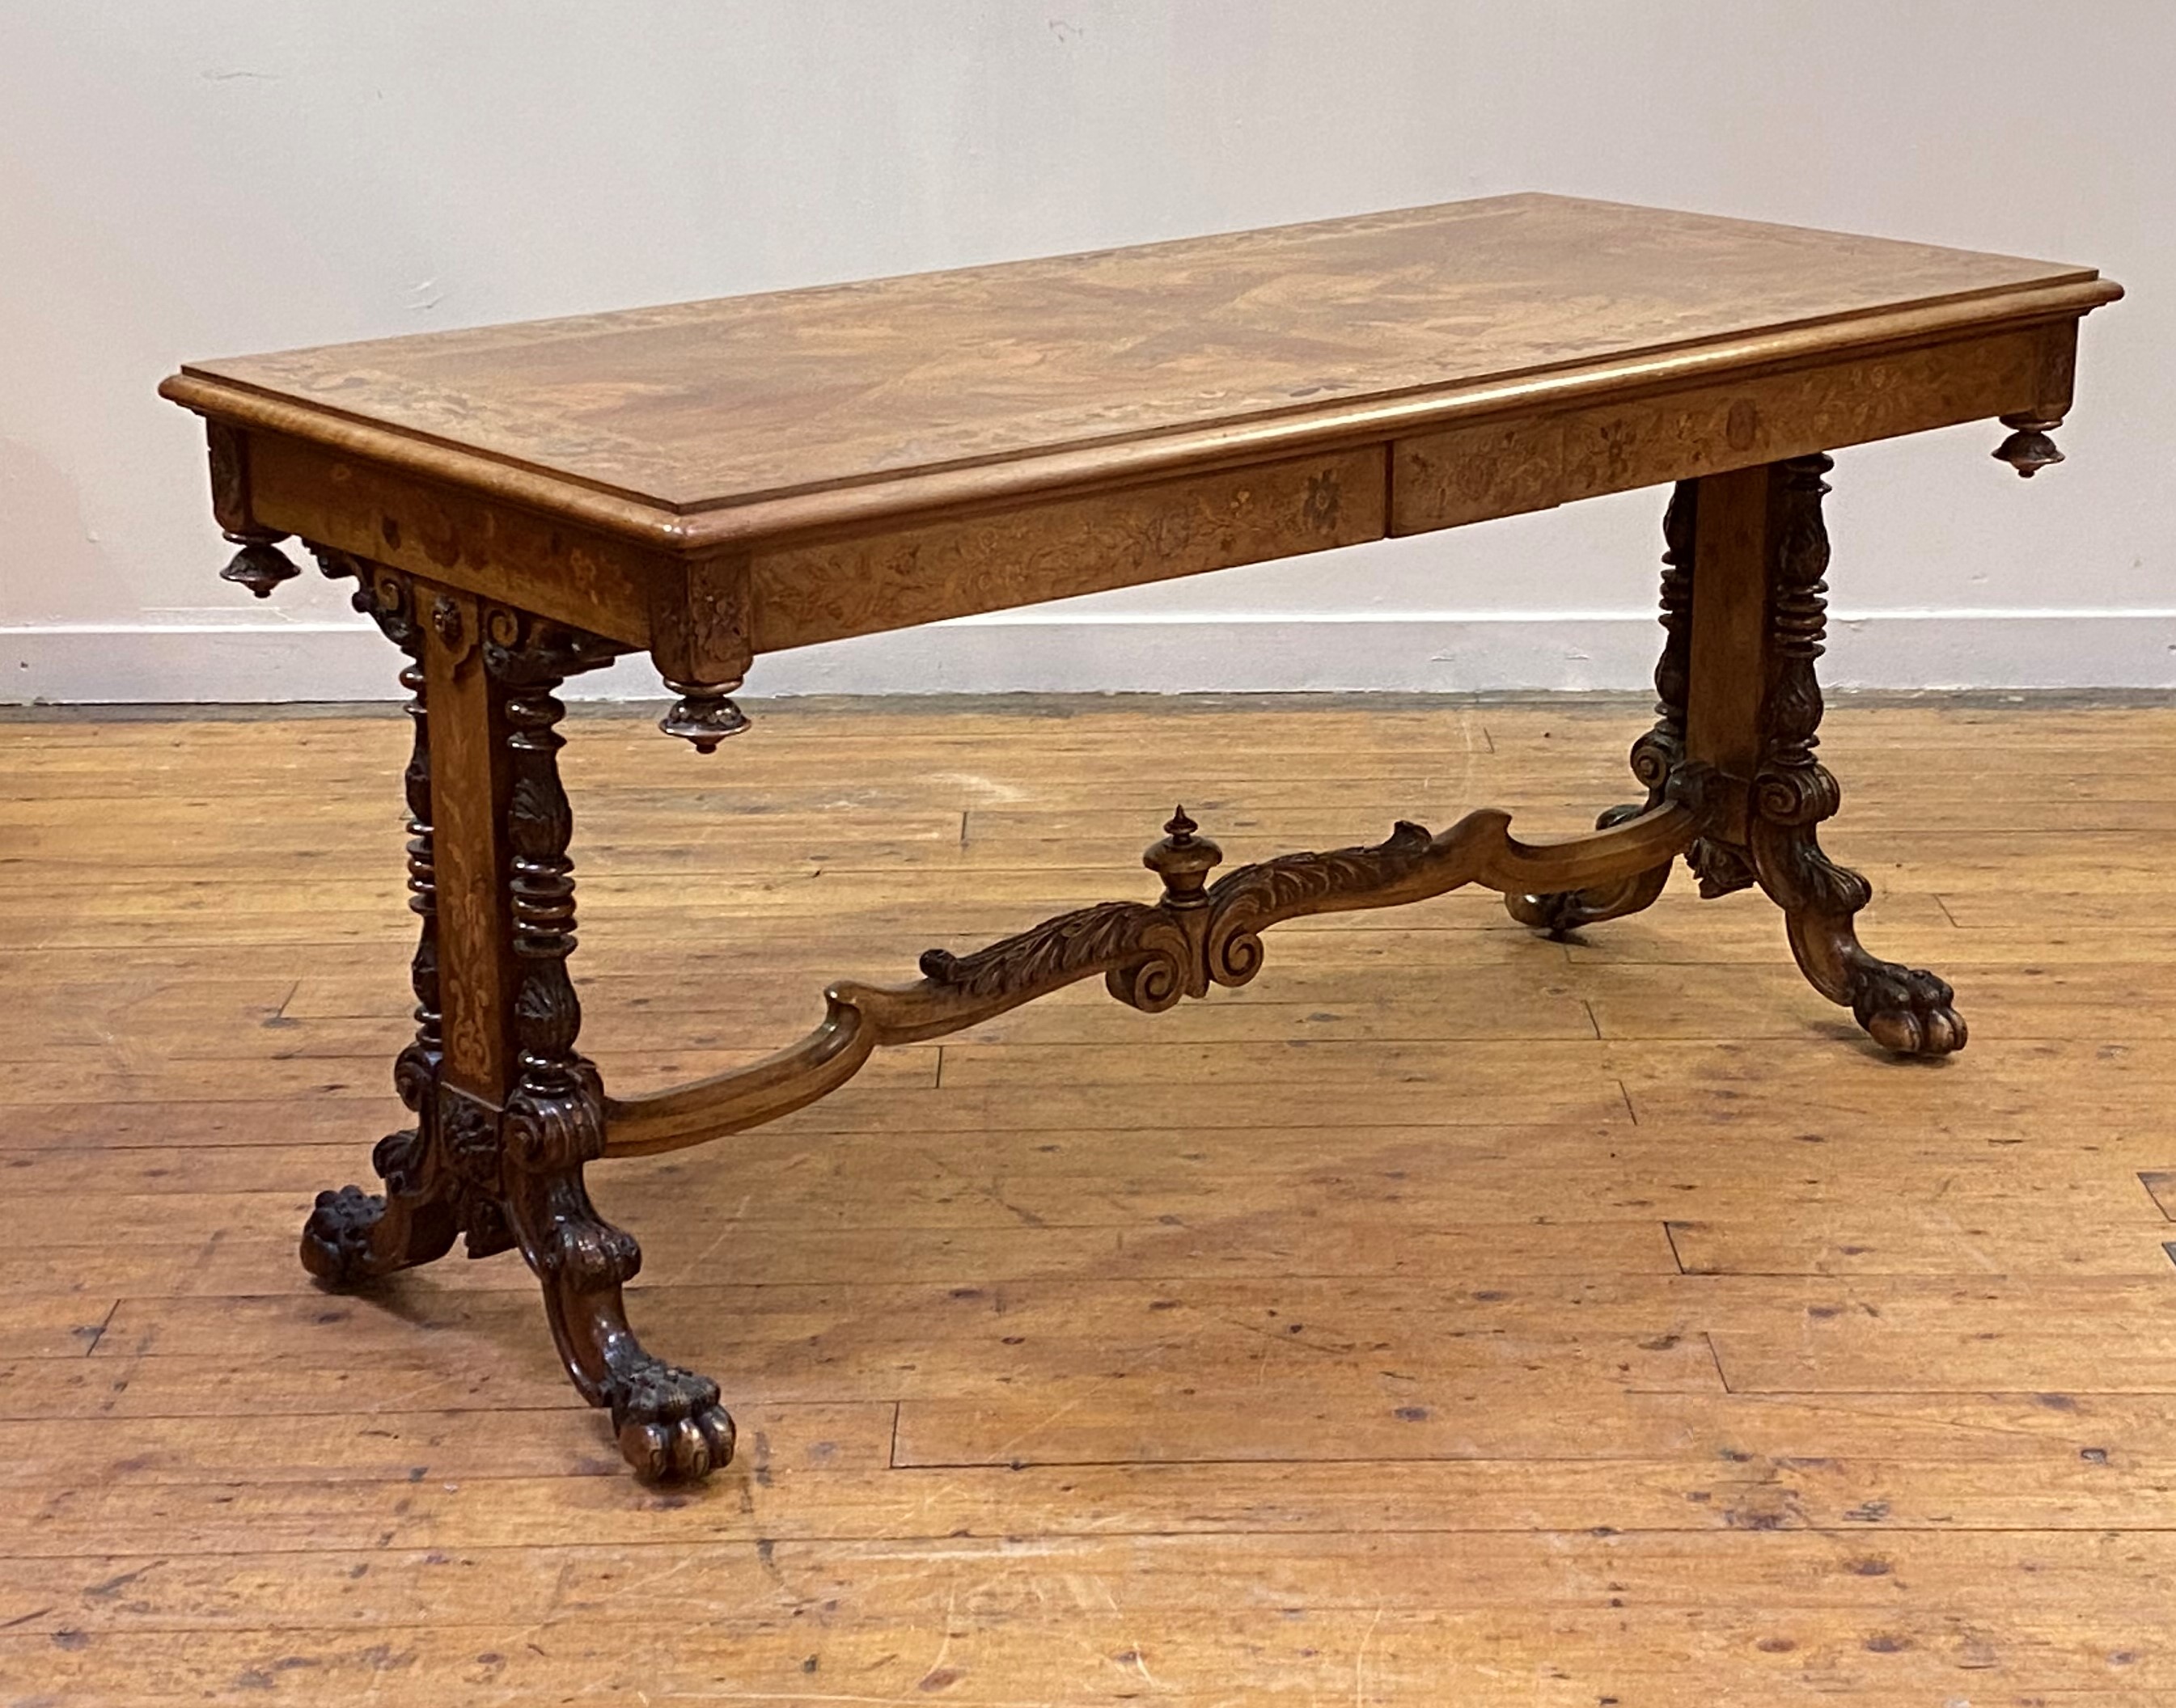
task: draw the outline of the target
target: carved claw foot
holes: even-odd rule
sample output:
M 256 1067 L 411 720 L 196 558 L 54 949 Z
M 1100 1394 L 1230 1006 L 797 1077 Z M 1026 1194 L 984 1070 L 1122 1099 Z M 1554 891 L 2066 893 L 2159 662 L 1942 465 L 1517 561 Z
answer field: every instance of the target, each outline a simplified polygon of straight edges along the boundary
M 301 1259 L 307 1271 L 318 1279 L 334 1286 L 351 1286 L 375 1275 L 373 1232 L 385 1216 L 384 1197 L 351 1185 L 318 1193 L 302 1235 Z
M 381 1196 L 354 1185 L 318 1193 L 301 1237 L 300 1258 L 307 1271 L 321 1281 L 336 1287 L 354 1286 L 400 1270 L 432 1261 L 449 1249 L 461 1225 L 457 1204 L 434 1185 L 418 1191 L 409 1179 L 397 1172 L 388 1174 L 389 1194 Z M 471 1251 L 481 1254 L 471 1233 Z M 394 1139 L 412 1139 L 412 1134 L 395 1134 Z
M 557 1343 L 576 1386 L 592 1404 L 608 1407 L 621 1452 L 639 1476 L 658 1483 L 696 1482 L 730 1461 L 736 1433 L 714 1380 L 656 1358 L 640 1345 L 626 1319 L 622 1288 L 640 1270 L 641 1254 L 634 1237 L 599 1217 L 576 1174 L 520 1178 L 507 1209 L 522 1235 L 522 1248 L 544 1285 L 544 1297 Z M 595 1126 L 595 1107 L 585 1087 L 556 1107 L 581 1126 Z M 516 1155 L 533 1154 L 533 1143 L 524 1142 Z
M 383 1195 L 351 1185 L 319 1193 L 302 1234 L 300 1259 L 310 1275 L 333 1286 L 350 1286 L 441 1257 L 451 1246 L 462 1223 L 463 1197 L 444 1172 L 432 1166 L 430 1145 L 416 1129 L 389 1134 L 375 1149 L 373 1160 L 387 1189 Z M 412 1054 L 403 1058 L 404 1067 L 414 1064 Z
M 1637 912 L 1655 902 L 1666 885 L 1670 868 L 1667 863 L 1613 884 L 1575 890 L 1534 895 L 1505 895 L 1506 910 L 1516 922 L 1559 939 L 1582 926 Z M 1619 805 L 1605 810 L 1596 819 L 1596 830 L 1603 831 L 1640 817 L 1648 808 L 1645 802 Z
M 737 1436 L 732 1419 L 720 1404 L 720 1390 L 710 1379 L 651 1358 L 612 1384 L 608 1399 L 620 1450 L 630 1466 L 645 1481 L 666 1483 L 699 1481 L 731 1461 Z
M 1953 1006 L 1954 993 L 1947 982 L 1930 972 L 1869 959 L 1852 972 L 1850 1005 L 1858 1021 L 1879 1044 L 1895 1053 L 1931 1057 L 1948 1054 L 1963 1047 L 1968 1037 L 1967 1024 Z
M 1765 476 L 1769 672 L 1762 716 L 1762 746 L 1744 852 L 1761 889 L 1783 911 L 1792 955 L 1810 983 L 1827 999 L 1847 1007 L 1879 1045 L 1901 1056 L 1940 1056 L 1963 1048 L 1968 1036 L 1948 984 L 1932 974 L 1882 960 L 1859 944 L 1854 922 L 1873 898 L 1866 878 L 1832 861 L 1819 845 L 1818 827 L 1836 815 L 1841 800 L 1836 780 L 1815 757 L 1824 705 L 1815 665 L 1824 650 L 1829 543 L 1820 507 L 1832 461 L 1822 454 L 1774 464 Z M 2005 417 L 2019 432 L 2004 451 L 2032 452 L 2031 435 L 2054 422 Z

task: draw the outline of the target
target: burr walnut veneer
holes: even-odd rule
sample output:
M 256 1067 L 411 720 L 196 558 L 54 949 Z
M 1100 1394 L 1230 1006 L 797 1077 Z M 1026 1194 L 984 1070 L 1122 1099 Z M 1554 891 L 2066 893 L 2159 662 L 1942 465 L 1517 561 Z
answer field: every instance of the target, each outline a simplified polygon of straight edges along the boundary
M 1710 895 L 1758 884 L 1778 905 L 1805 975 L 1892 1052 L 1939 1055 L 1966 1042 L 1948 985 L 1862 949 L 1852 925 L 1869 887 L 1823 857 L 1815 834 L 1838 792 L 1816 758 L 1828 449 L 1985 417 L 2012 429 L 1995 454 L 2026 476 L 2060 458 L 2049 436 L 2070 406 L 2078 321 L 2121 293 L 2090 269 L 1554 197 L 1514 196 L 995 267 L 192 364 L 161 389 L 208 422 L 215 513 L 238 550 L 226 575 L 262 596 L 297 571 L 280 543 L 296 536 L 405 654 L 415 751 L 407 775 L 417 1031 L 394 1072 L 416 1123 L 377 1147 L 384 1194 L 324 1193 L 302 1237 L 303 1261 L 327 1282 L 352 1284 L 445 1254 L 519 1248 L 538 1276 L 565 1364 L 645 1476 L 698 1477 L 730 1455 L 733 1430 L 713 1382 L 652 1357 L 629 1331 L 621 1296 L 640 1253 L 587 1199 L 587 1162 L 696 1144 L 798 1108 L 851 1077 L 878 1045 L 935 1037 L 1093 974 L 1120 1000 L 1152 1011 L 1255 976 L 1265 927 L 1297 916 L 1417 901 L 1470 882 L 1497 888 L 1520 921 L 1556 933 L 1647 906 L 1682 853 Z M 1231 869 L 1182 809 L 1146 855 L 1161 895 L 1084 907 L 965 956 L 931 950 L 911 984 L 832 987 L 824 1021 L 801 1043 L 748 1067 L 653 1096 L 614 1100 L 577 1045 L 570 811 L 555 762 L 566 677 L 645 650 L 677 699 L 663 725 L 706 753 L 748 725 L 730 696 L 762 652 L 1456 525 L 1667 482 L 1658 720 L 1631 754 L 1643 800 L 1606 812 L 1591 836 L 1528 844 L 1485 809 L 1438 834 L 1401 822 L 1383 842 Z

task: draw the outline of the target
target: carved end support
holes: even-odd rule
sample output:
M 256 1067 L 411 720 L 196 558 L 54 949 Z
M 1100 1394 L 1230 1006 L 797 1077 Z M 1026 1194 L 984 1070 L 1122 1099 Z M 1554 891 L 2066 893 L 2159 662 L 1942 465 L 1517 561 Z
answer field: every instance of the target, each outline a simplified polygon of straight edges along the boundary
M 665 685 L 680 696 L 658 726 L 666 733 L 689 741 L 700 753 L 711 753 L 722 741 L 748 728 L 748 721 L 729 695 L 742 684 L 740 678 L 718 683 L 668 682 Z
M 302 573 L 295 563 L 278 548 L 277 542 L 289 537 L 283 532 L 253 530 L 227 531 L 224 537 L 241 548 L 220 573 L 220 579 L 244 586 L 256 597 L 267 598 L 277 586 Z
M 2048 435 L 2063 424 L 2061 416 L 2046 417 L 2031 415 L 2011 415 L 2001 416 L 2002 424 L 2014 429 L 1992 455 L 2014 467 L 2021 477 L 2030 478 L 2043 468 L 2063 462 L 2066 458 Z

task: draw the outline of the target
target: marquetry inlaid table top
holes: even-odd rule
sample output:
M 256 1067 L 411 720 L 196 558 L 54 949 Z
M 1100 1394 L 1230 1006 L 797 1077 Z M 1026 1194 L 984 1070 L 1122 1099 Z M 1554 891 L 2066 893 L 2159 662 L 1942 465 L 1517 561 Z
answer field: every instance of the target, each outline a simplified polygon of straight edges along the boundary
M 2054 304 L 2085 307 L 2113 294 L 2091 268 L 1550 195 L 1520 194 L 992 266 L 192 363 L 182 374 L 247 415 L 254 399 L 289 406 L 266 421 L 300 427 L 299 411 L 354 425 L 356 448 L 389 451 L 399 438 L 422 465 L 490 484 L 489 462 L 676 516 L 708 515 L 718 537 L 871 513 L 948 472 L 960 495 L 1250 445 L 1322 443 L 1502 406 L 1516 398 L 1635 385 L 1661 373 L 1879 343 L 1901 329 L 1987 325 Z

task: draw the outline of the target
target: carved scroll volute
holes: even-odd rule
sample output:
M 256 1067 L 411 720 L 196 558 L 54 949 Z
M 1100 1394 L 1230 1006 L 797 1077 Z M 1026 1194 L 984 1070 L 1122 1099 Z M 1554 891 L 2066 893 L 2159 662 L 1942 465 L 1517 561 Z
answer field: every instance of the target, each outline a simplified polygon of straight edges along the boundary
M 1259 931 L 1283 920 L 1348 906 L 1392 905 L 1388 900 L 1357 902 L 1350 898 L 1389 895 L 1429 864 L 1438 851 L 1438 841 L 1424 826 L 1401 819 L 1383 843 L 1319 852 L 1290 854 L 1240 868 L 1213 886 L 1208 895 L 1210 921 L 1205 946 L 1205 975 L 1216 984 L 1235 988 L 1251 981 L 1261 968 L 1264 954 Z
M 1107 973 L 1106 989 L 1116 998 L 1145 1012 L 1161 1012 L 1175 1005 L 1181 997 L 1205 995 L 1210 985 L 1204 947 L 1213 919 L 1205 888 L 1207 874 L 1222 861 L 1221 849 L 1213 840 L 1196 835 L 1199 827 L 1181 805 L 1164 827 L 1164 837 L 1145 851 L 1142 864 L 1163 878 L 1163 893 L 1154 911 L 1176 927 L 1178 941 L 1168 952 Z

